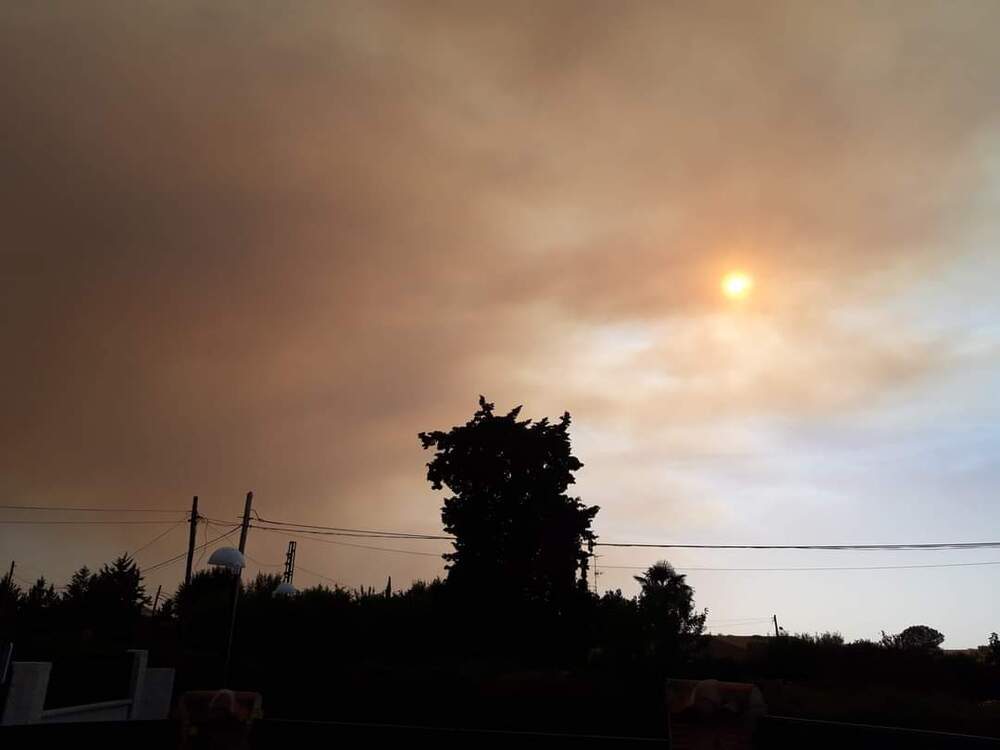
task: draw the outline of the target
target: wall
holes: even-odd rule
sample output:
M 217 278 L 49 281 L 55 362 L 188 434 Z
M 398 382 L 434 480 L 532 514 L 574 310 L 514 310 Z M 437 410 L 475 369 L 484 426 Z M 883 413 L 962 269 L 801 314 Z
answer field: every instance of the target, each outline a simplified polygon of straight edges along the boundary
M 131 651 L 133 658 L 129 694 L 125 699 L 44 710 L 45 700 L 52 664 L 45 662 L 14 662 L 7 697 L 0 720 L 0 724 L 9 725 L 48 723 L 69 723 L 131 720 L 161 720 L 167 718 L 170 709 L 174 682 L 174 669 L 147 668 L 147 652 L 142 650 Z

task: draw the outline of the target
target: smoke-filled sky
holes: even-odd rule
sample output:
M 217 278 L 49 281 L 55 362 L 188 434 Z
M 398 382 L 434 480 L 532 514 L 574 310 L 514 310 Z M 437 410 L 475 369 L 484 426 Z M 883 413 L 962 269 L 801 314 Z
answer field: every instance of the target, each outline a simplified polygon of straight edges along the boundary
M 595 525 L 603 541 L 790 544 L 980 541 L 999 538 L 1000 260 L 1000 45 L 1000 6 L 992 2 L 749 3 L 173 2 L 7 2 L 0 11 L 0 206 L 0 503 L 184 509 L 198 493 L 205 515 L 234 522 L 249 489 L 262 516 L 308 523 L 437 532 L 442 496 L 427 485 L 417 432 L 465 422 L 480 395 L 538 418 L 571 411 L 581 499 L 602 506 Z M 948 647 L 973 646 L 1000 627 L 996 597 L 1000 565 L 855 571 L 689 571 L 689 579 L 715 631 L 760 633 L 773 612 L 790 632 L 836 630 L 853 639 L 924 622 L 946 633 Z M 599 586 L 634 591 L 631 569 L 664 557 L 684 569 L 916 565 L 1000 560 L 1000 550 L 910 553 L 649 551 L 604 549 Z M 17 559 L 20 577 L 65 580 L 73 569 L 140 547 L 170 526 L 34 525 L 0 523 L 0 556 Z M 301 540 L 296 581 L 384 586 L 440 574 L 440 559 Z M 255 564 L 280 564 L 288 537 L 253 530 L 247 548 Z M 137 555 L 148 566 L 186 549 L 181 525 Z M 741 302 L 725 298 L 719 280 L 736 268 L 754 275 L 755 289 Z M 149 573 L 147 584 L 174 590 L 181 563 Z M 397 542 L 384 546 L 437 553 L 441 543 Z M 1 512 L 4 520 L 39 520 L 39 513 Z

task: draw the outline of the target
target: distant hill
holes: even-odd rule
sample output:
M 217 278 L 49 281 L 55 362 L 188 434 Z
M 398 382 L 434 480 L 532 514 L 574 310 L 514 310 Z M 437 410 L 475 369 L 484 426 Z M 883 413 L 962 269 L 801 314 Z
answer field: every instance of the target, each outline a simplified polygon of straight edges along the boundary
M 737 635 L 715 634 L 703 636 L 706 654 L 712 658 L 721 659 L 730 659 L 738 661 L 747 659 L 767 642 L 769 636 L 759 635 Z

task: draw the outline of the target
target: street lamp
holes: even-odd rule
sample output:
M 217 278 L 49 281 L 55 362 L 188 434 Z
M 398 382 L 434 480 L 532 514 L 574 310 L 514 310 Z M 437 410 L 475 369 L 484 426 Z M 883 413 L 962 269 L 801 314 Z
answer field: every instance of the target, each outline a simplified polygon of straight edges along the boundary
M 242 552 L 236 548 L 224 547 L 214 551 L 207 562 L 211 566 L 226 569 L 234 573 L 234 588 L 230 627 L 228 636 L 224 670 L 224 688 L 229 680 L 229 671 L 236 619 L 236 615 L 242 570 L 246 567 L 246 561 Z
M 226 568 L 239 575 L 246 566 L 246 561 L 242 552 L 235 548 L 229 547 L 222 547 L 214 551 L 211 555 L 208 562 L 210 566 Z
M 275 589 L 273 593 L 274 596 L 295 596 L 298 592 L 297 588 L 289 581 L 282 581 Z

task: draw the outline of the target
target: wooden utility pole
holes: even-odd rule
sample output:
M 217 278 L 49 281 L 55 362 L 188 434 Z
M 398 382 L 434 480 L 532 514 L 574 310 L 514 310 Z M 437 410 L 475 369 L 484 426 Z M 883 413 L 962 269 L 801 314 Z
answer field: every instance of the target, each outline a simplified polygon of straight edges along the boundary
M 595 595 L 599 594 L 598 585 L 598 576 L 600 575 L 597 564 L 597 556 L 594 551 L 595 544 L 593 538 L 588 541 L 588 557 L 591 562 L 592 560 L 593 574 L 593 590 Z M 582 579 L 586 587 L 589 589 L 588 577 L 586 568 L 584 568 L 582 572 Z
M 777 618 L 775 613 L 773 616 L 774 625 L 775 629 L 775 637 L 779 637 L 780 633 Z
M 152 609 L 152 613 L 155 614 L 159 598 L 160 598 L 162 587 L 162 585 L 159 585 L 153 602 Z
M 239 544 L 239 552 L 244 554 L 249 526 L 253 497 L 253 492 L 247 492 L 241 530 Z
M 197 526 L 199 517 L 198 510 L 198 496 L 194 496 L 192 502 L 191 515 L 189 521 L 189 541 L 186 564 L 185 580 L 185 584 L 189 584 L 192 576 L 192 569 L 196 538 Z
M 7 575 L 7 580 L 13 583 L 13 578 L 15 567 L 15 562 L 13 559 L 11 562 L 9 571 Z

